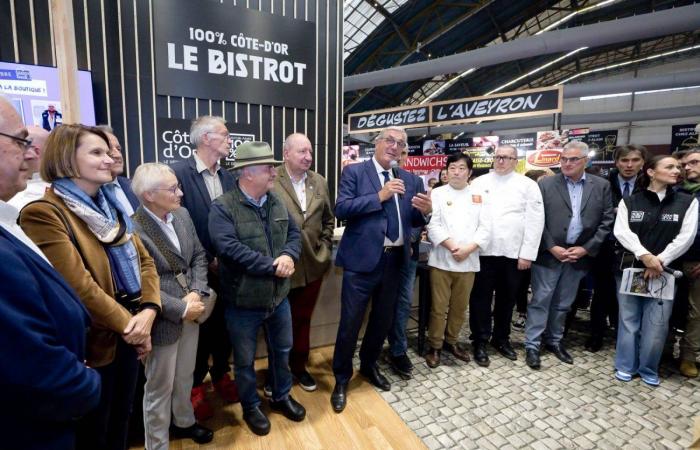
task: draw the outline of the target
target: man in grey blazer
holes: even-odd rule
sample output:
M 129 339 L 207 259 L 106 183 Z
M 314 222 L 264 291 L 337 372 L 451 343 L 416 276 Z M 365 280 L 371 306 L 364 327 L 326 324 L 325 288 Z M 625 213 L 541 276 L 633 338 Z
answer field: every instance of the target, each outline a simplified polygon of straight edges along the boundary
M 153 349 L 145 361 L 146 384 L 144 389 L 143 408 L 146 447 L 150 450 L 167 449 L 169 440 L 169 427 L 174 437 L 188 437 L 199 443 L 209 443 L 213 437 L 212 431 L 196 423 L 193 407 L 190 398 L 199 332 L 199 324 L 202 320 L 206 303 L 213 301 L 207 282 L 207 270 L 208 264 L 205 251 L 197 237 L 194 225 L 187 210 L 179 205 L 182 194 L 174 171 L 164 164 L 148 163 L 138 167 L 133 177 L 132 187 L 142 204 L 133 216 L 136 231 L 154 260 L 160 279 L 162 313 L 155 321 L 151 334 Z
M 543 199 L 545 214 L 545 223 L 538 257 L 532 267 L 532 284 L 533 297 L 528 307 L 525 334 L 526 364 L 533 369 L 540 369 L 540 346 L 543 339 L 545 348 L 563 362 L 573 365 L 573 359 L 561 342 L 563 335 L 566 315 L 574 301 L 579 283 L 588 270 L 601 245 L 610 233 L 614 215 L 609 182 L 603 178 L 585 174 L 585 168 L 588 157 L 588 147 L 584 142 L 572 141 L 565 146 L 561 155 L 561 173 L 555 176 L 542 179 L 539 184 Z

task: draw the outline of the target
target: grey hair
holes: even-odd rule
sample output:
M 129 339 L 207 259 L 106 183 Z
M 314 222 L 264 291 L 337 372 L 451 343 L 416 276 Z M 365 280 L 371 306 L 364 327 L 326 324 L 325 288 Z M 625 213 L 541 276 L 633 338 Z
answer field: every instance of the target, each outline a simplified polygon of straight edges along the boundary
M 138 166 L 133 176 L 131 186 L 135 195 L 143 202 L 143 195 L 147 192 L 152 191 L 158 187 L 162 181 L 165 175 L 170 174 L 175 175 L 175 173 L 171 167 L 165 164 L 159 163 L 145 163 L 139 166 Z
M 113 128 L 109 125 L 105 124 L 101 124 L 94 127 L 96 128 L 104 132 L 104 133 L 108 133 L 113 135 L 115 134 Z
M 570 149 L 575 149 L 581 151 L 582 155 L 583 156 L 588 157 L 589 147 L 585 142 L 579 141 L 569 141 L 563 148 L 562 152 L 566 151 Z
M 209 132 L 212 132 L 216 126 L 220 124 L 226 126 L 226 123 L 223 117 L 206 115 L 208 116 L 201 116 L 194 120 L 191 126 L 190 133 L 190 142 L 195 148 L 199 145 L 204 135 Z
M 512 150 L 514 156 L 517 157 L 518 157 L 518 151 L 516 147 L 512 145 L 508 144 L 501 144 L 503 145 L 498 145 L 497 149 L 502 148 L 508 148 Z
M 387 135 L 389 131 L 393 131 L 402 133 L 404 137 L 404 140 L 407 140 L 407 135 L 406 131 L 402 128 L 397 126 L 390 126 L 381 130 L 379 134 L 375 139 L 375 141 L 379 140 L 383 138 Z
M 289 150 L 291 146 L 292 141 L 296 138 L 304 138 L 310 141 L 306 135 L 302 133 L 296 132 L 295 132 L 286 137 L 283 144 L 283 150 Z

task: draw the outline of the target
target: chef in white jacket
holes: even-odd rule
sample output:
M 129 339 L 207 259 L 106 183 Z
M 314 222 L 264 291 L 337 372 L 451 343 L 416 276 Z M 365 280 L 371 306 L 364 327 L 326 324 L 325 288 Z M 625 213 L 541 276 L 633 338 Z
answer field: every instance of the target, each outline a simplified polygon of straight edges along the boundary
M 475 361 L 481 366 L 488 366 L 490 361 L 486 349 L 488 341 L 502 356 L 515 361 L 517 356 L 510 342 L 511 322 L 522 271 L 529 269 L 537 256 L 544 225 L 544 211 L 541 193 L 536 183 L 529 178 L 514 171 L 518 161 L 516 148 L 508 145 L 498 146 L 494 154 L 493 171 L 474 180 L 473 187 L 481 191 L 488 206 L 492 223 L 489 244 L 479 252 L 481 270 L 476 276 L 470 302 L 470 329 Z M 493 303 L 494 291 L 496 295 Z
M 445 348 L 456 358 L 463 361 L 469 361 L 469 356 L 467 351 L 457 346 L 457 339 L 461 328 L 465 320 L 465 313 L 474 280 L 474 274 L 479 271 L 479 250 L 485 248 L 491 235 L 490 224 L 482 193 L 469 186 L 468 182 L 474 164 L 468 155 L 457 153 L 447 157 L 448 184 L 433 189 L 431 195 L 433 210 L 431 221 L 427 226 L 429 239 L 434 246 L 429 259 L 432 301 L 428 332 L 428 342 L 430 347 L 425 357 L 429 367 L 434 368 L 440 364 L 441 349 Z

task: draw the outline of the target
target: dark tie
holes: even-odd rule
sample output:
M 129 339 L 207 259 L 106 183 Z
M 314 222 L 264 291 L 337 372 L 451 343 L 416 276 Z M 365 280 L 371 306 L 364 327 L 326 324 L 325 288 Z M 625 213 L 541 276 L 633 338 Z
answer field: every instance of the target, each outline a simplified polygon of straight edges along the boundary
M 622 197 L 625 199 L 629 197 L 630 195 L 630 186 L 629 182 L 625 182 L 623 186 L 624 186 L 623 188 Z
M 387 223 L 386 236 L 389 240 L 393 242 L 397 240 L 399 235 L 399 230 L 398 213 L 395 201 L 393 195 L 392 198 L 385 202 L 386 204 L 386 209 L 388 218 Z M 384 182 L 385 184 L 390 181 L 388 171 L 382 171 L 384 178 Z

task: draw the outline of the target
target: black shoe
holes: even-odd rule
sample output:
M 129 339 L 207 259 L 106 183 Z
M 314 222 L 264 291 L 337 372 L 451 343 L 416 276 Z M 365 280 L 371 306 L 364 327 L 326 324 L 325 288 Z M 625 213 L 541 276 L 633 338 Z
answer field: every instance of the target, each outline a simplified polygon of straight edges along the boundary
M 513 361 L 517 360 L 517 354 L 514 350 L 510 342 L 506 341 L 499 343 L 491 341 L 491 344 L 500 354 L 508 359 Z
M 540 359 L 540 355 L 538 350 L 532 349 L 526 349 L 526 363 L 530 368 L 535 370 L 539 370 L 541 366 Z
M 174 438 L 188 438 L 199 444 L 205 444 L 211 442 L 214 434 L 213 431 L 196 423 L 189 427 L 183 428 L 171 425 L 170 430 L 170 436 Z
M 272 410 L 280 412 L 287 418 L 290 420 L 298 422 L 302 421 L 305 417 L 306 411 L 304 407 L 290 396 L 289 395 L 286 399 L 278 401 L 270 401 L 270 406 Z
M 251 431 L 257 435 L 262 436 L 267 435 L 270 431 L 271 425 L 269 419 L 265 415 L 258 406 L 248 410 L 243 411 L 243 417 Z
M 567 364 L 573 364 L 573 359 L 571 355 L 567 352 L 562 343 L 556 345 L 548 344 L 545 345 L 545 349 L 550 352 L 554 354 L 559 360 Z
M 388 355 L 387 360 L 392 370 L 398 374 L 402 378 L 407 380 L 412 378 L 413 363 L 409 359 L 405 353 L 401 355 L 397 356 Z
M 490 363 L 489 357 L 486 348 L 486 343 L 481 342 L 474 343 L 473 353 L 475 362 L 480 366 L 485 367 L 489 367 Z
M 385 391 L 389 391 L 391 389 L 391 385 L 384 375 L 382 375 L 376 365 L 372 365 L 374 366 L 368 368 L 364 367 L 360 367 L 360 373 L 367 378 L 368 381 L 375 386 Z
M 317 385 L 314 379 L 308 371 L 305 370 L 302 372 L 294 375 L 298 382 L 300 387 L 304 390 L 310 392 L 317 390 Z
M 336 383 L 333 392 L 331 396 L 331 404 L 333 409 L 337 414 L 343 411 L 346 405 L 347 399 L 347 384 Z
M 587 350 L 593 353 L 597 352 L 601 350 L 603 346 L 603 339 L 598 337 L 591 337 L 586 341 L 585 346 L 586 350 Z

